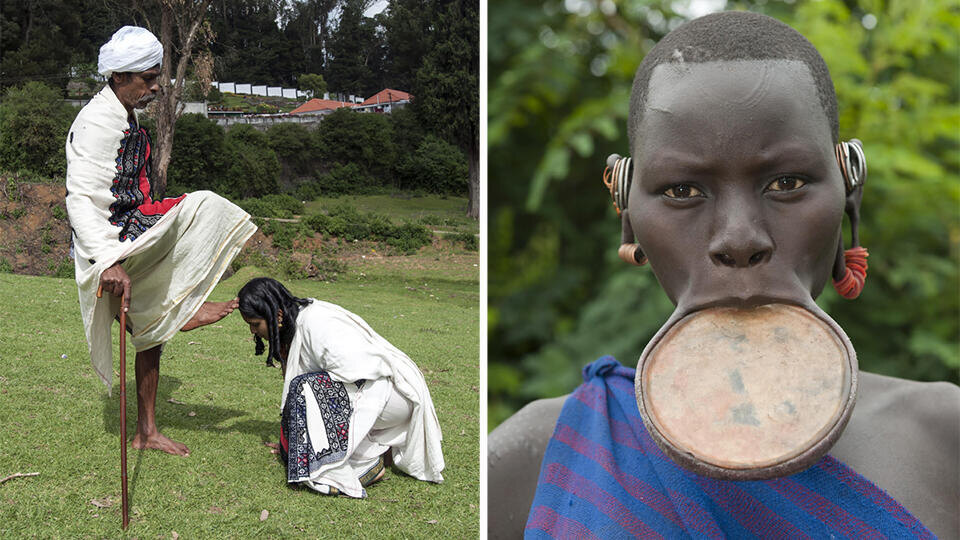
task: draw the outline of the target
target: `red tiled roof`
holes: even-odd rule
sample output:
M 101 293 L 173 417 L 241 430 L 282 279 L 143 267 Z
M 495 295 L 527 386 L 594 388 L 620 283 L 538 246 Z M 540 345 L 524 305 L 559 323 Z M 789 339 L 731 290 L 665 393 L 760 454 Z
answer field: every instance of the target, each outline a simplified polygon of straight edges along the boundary
M 365 100 L 361 105 L 364 106 L 389 103 L 401 101 L 409 101 L 412 97 L 409 93 L 397 90 L 389 89 L 384 89 L 373 96 Z
M 333 110 L 344 107 L 353 107 L 354 105 L 348 102 L 342 101 L 327 100 L 316 98 L 315 97 L 292 111 L 288 114 L 298 114 L 317 111 L 328 110 Z

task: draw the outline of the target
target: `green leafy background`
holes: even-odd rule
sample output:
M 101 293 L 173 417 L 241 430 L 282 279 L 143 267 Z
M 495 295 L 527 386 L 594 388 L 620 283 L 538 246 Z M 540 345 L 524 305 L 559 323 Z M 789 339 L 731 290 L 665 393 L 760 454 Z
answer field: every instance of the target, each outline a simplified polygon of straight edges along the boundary
M 796 28 L 818 48 L 831 70 L 840 104 L 840 137 L 864 140 L 870 173 L 863 201 L 861 241 L 871 252 L 868 284 L 857 301 L 841 300 L 829 286 L 818 301 L 849 334 L 864 370 L 910 379 L 960 381 L 958 254 L 960 246 L 960 111 L 958 105 L 960 10 L 955 2 L 870 1 L 690 1 L 492 0 L 489 5 L 489 235 L 489 428 L 493 428 L 527 401 L 567 393 L 579 383 L 581 366 L 604 354 L 612 354 L 629 366 L 674 309 L 647 268 L 628 267 L 616 257 L 620 226 L 600 177 L 608 153 L 627 153 L 626 119 L 632 75 L 647 51 L 669 30 L 708 9 L 747 9 L 773 16 Z

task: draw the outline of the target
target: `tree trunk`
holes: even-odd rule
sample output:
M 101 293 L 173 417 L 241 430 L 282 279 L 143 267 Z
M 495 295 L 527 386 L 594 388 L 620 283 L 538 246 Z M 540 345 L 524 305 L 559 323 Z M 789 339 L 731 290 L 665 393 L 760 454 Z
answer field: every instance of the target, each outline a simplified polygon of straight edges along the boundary
M 157 132 L 154 136 L 153 161 L 152 195 L 154 199 L 162 199 L 165 193 L 167 181 L 167 173 L 172 153 L 173 136 L 175 128 L 177 99 L 174 85 L 170 83 L 172 76 L 173 13 L 167 4 L 161 2 L 161 42 L 164 47 L 164 53 L 161 64 L 161 93 L 156 99 Z
M 479 219 L 481 202 L 480 197 L 479 158 L 479 143 L 474 140 L 468 153 L 469 169 L 469 191 L 468 216 L 474 219 Z
M 152 150 L 153 165 L 152 196 L 157 199 L 162 198 L 166 189 L 168 168 L 171 159 L 176 120 L 182 112 L 180 101 L 185 82 L 187 66 L 192 61 L 194 41 L 205 17 L 209 0 L 181 2 L 174 2 L 170 0 L 159 0 L 161 12 L 161 41 L 164 51 L 161 67 L 161 93 L 156 100 L 157 132 L 154 137 L 154 146 Z M 180 54 L 175 73 L 173 67 L 173 53 L 176 49 Z

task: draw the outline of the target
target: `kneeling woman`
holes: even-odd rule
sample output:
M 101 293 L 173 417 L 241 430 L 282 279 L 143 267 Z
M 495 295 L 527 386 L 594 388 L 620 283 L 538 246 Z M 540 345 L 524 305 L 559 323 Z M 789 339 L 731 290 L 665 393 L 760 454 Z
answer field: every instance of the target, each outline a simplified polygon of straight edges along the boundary
M 268 366 L 274 358 L 280 361 L 284 378 L 281 432 L 281 453 L 286 461 L 288 482 L 301 483 L 321 493 L 365 497 L 364 487 L 380 479 L 384 469 L 383 455 L 390 450 L 393 463 L 401 470 L 420 480 L 441 482 L 444 465 L 441 449 L 441 431 L 424 377 L 411 359 L 375 332 L 358 316 L 336 305 L 318 300 L 294 297 L 282 284 L 268 277 L 250 280 L 239 292 L 239 310 L 255 336 L 257 355 L 264 353 L 263 339 L 269 343 Z

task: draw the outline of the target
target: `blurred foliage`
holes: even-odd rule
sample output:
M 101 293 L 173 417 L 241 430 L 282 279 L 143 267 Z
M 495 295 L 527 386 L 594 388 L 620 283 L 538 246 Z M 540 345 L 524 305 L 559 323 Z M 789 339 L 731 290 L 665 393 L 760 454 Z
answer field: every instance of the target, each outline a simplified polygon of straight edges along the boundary
M 495 426 L 529 400 L 569 393 L 580 381 L 580 367 L 604 354 L 614 354 L 624 365 L 633 365 L 646 343 L 674 309 L 647 268 L 628 267 L 616 257 L 620 226 L 600 177 L 608 153 L 628 154 L 626 123 L 630 87 L 636 66 L 659 38 L 703 9 L 747 9 L 774 16 L 797 29 L 817 47 L 830 67 L 839 100 L 841 137 L 864 140 L 869 164 L 860 235 L 871 254 L 867 285 L 859 300 L 842 301 L 829 286 L 818 301 L 850 335 L 863 370 L 918 380 L 960 380 L 958 257 L 960 250 L 960 114 L 957 106 L 960 17 L 955 3 L 864 0 L 801 2 L 650 1 L 570 0 L 547 2 L 491 0 L 489 8 L 489 101 L 489 273 L 488 362 L 489 428 Z

